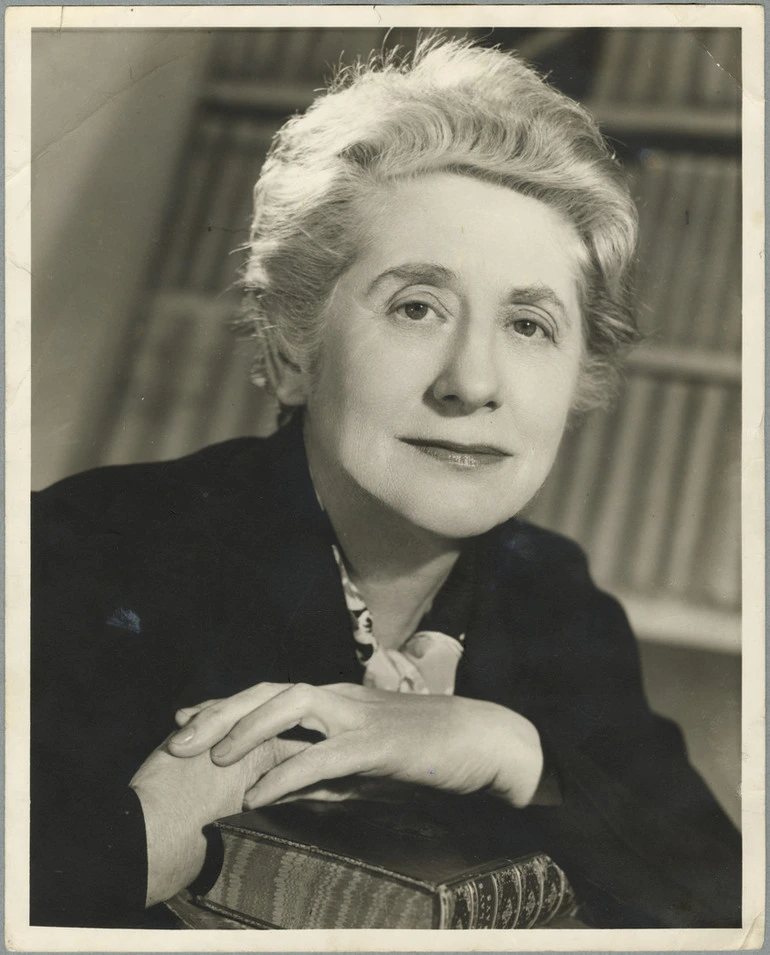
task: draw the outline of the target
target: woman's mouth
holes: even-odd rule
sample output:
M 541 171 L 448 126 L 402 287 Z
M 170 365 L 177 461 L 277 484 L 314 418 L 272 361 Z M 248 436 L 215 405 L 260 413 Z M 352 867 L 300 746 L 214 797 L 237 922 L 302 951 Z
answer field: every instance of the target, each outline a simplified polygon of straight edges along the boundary
M 464 444 L 448 441 L 411 438 L 400 438 L 401 441 L 413 447 L 418 451 L 428 456 L 453 465 L 457 467 L 470 469 L 499 464 L 512 455 L 503 449 L 492 445 L 478 444 Z

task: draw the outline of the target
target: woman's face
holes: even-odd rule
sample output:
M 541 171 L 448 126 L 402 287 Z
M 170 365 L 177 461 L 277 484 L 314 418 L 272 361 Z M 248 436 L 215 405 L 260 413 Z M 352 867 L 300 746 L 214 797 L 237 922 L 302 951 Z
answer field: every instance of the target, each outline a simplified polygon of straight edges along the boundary
M 363 207 L 370 234 L 358 260 L 342 275 L 330 300 L 319 365 L 307 383 L 305 436 L 312 465 L 322 482 L 381 505 L 421 528 L 450 539 L 480 534 L 517 513 L 534 495 L 552 467 L 575 392 L 583 350 L 577 280 L 584 251 L 574 228 L 548 205 L 500 186 L 448 172 L 393 185 Z

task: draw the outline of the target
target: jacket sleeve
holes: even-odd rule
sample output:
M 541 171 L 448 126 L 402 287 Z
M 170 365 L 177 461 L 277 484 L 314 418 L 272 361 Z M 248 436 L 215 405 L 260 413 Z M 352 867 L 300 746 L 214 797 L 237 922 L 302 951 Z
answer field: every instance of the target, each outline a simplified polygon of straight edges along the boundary
M 67 492 L 52 490 L 37 496 L 32 513 L 31 786 L 30 922 L 37 925 L 129 927 L 144 923 L 147 860 L 144 822 L 140 802 L 128 784 L 141 763 L 170 729 L 171 712 L 152 701 L 160 698 L 156 685 L 163 677 L 154 648 L 142 632 L 130 598 L 131 574 L 121 555 L 120 534 L 81 515 L 90 512 L 87 489 Z M 84 502 L 81 514 L 75 502 Z
M 558 776 L 562 798 L 559 806 L 533 807 L 527 811 L 539 827 L 553 857 L 564 866 L 583 901 L 583 918 L 600 927 L 732 927 L 741 925 L 741 838 L 689 761 L 679 727 L 651 712 L 643 691 L 637 645 L 619 603 L 593 587 L 582 554 L 567 575 L 580 580 L 579 595 L 563 623 L 557 652 L 535 664 L 531 683 L 548 689 L 530 697 L 530 717 L 540 731 L 547 764 Z

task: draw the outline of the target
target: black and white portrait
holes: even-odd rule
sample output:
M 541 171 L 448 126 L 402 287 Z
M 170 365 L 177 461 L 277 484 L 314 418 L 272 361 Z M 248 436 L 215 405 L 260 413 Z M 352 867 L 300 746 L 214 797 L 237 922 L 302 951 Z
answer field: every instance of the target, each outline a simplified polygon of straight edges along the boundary
M 200 929 L 551 929 L 549 946 L 581 947 L 578 929 L 732 929 L 724 945 L 759 943 L 747 930 L 764 897 L 756 866 L 744 884 L 747 816 L 757 823 L 756 759 L 746 728 L 761 699 L 761 582 L 744 591 L 747 553 L 761 570 L 762 540 L 741 541 L 748 514 L 762 527 L 761 493 L 751 489 L 746 423 L 761 421 L 761 301 L 749 294 L 762 266 L 745 252 L 761 239 L 746 171 L 761 169 L 761 141 L 749 128 L 747 57 L 756 66 L 761 10 L 644 20 L 643 7 L 614 23 L 587 6 L 546 19 L 544 8 L 498 8 L 494 18 L 428 8 L 315 11 L 311 19 L 246 7 L 229 21 L 212 6 L 178 16 L 68 8 L 25 21 L 30 162 L 9 155 L 27 181 L 27 207 L 9 191 L 8 221 L 29 222 L 30 269 L 9 266 L 11 286 L 30 296 L 15 317 L 29 331 L 27 375 L 8 374 L 31 400 L 29 440 L 9 423 L 9 506 L 17 509 L 21 612 L 9 673 L 23 687 L 9 778 L 30 795 L 9 811 L 24 835 L 14 877 L 30 884 L 10 910 L 30 932 L 71 928 L 188 930 L 191 949 L 207 947 Z M 744 384 L 759 401 L 747 417 Z

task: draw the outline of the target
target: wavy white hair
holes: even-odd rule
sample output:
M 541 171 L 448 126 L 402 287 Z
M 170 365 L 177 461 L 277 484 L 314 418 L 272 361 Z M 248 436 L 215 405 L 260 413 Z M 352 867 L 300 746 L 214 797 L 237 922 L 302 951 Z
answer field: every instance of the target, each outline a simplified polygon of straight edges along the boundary
M 638 221 L 622 170 L 587 110 L 552 87 L 514 54 L 435 36 L 421 42 L 412 56 L 376 55 L 342 70 L 305 113 L 292 118 L 276 134 L 254 191 L 254 216 L 241 283 L 247 294 L 240 324 L 256 341 L 254 380 L 265 384 L 267 363 L 272 352 L 301 369 L 311 368 L 320 348 L 324 310 L 338 277 L 351 264 L 365 237 L 367 224 L 357 212 L 361 200 L 394 180 L 448 170 L 510 187 L 555 207 L 574 225 L 585 247 L 581 292 L 586 355 L 576 406 L 583 409 L 601 404 L 612 389 L 621 353 L 637 337 L 629 300 L 629 277 L 635 254 Z

